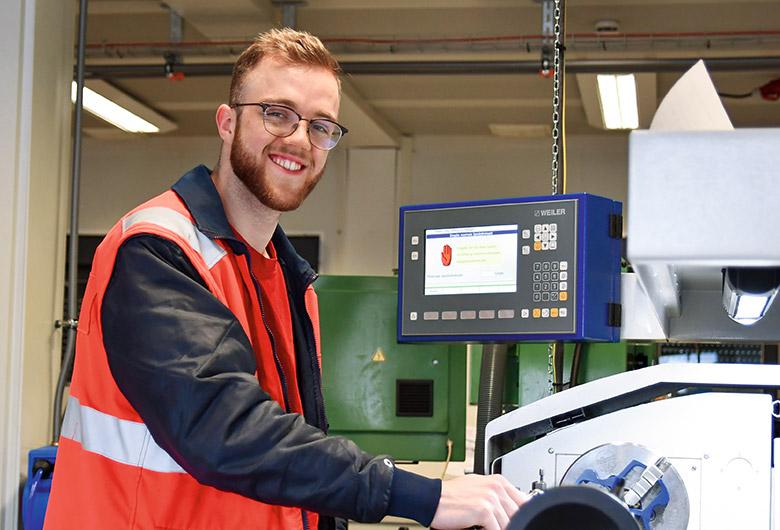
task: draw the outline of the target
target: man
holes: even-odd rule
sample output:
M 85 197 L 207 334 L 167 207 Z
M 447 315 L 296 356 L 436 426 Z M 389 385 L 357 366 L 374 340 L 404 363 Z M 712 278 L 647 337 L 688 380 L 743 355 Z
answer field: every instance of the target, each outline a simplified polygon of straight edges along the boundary
M 491 530 L 503 528 L 526 497 L 501 477 L 468 476 L 442 482 L 397 469 L 390 458 L 369 456 L 347 439 L 326 436 L 327 423 L 322 400 L 316 299 L 311 285 L 317 275 L 294 251 L 278 225 L 281 212 L 296 209 L 322 177 L 328 153 L 347 130 L 336 122 L 340 99 L 338 65 L 319 40 L 306 33 L 284 30 L 261 35 L 235 63 L 229 103 L 218 108 L 215 120 L 223 143 L 218 163 L 212 172 L 202 165 L 186 174 L 167 192 L 131 211 L 110 231 L 96 253 L 82 307 L 75 365 L 45 528 L 286 529 L 333 528 L 336 517 L 372 522 L 393 514 L 445 529 L 480 525 Z

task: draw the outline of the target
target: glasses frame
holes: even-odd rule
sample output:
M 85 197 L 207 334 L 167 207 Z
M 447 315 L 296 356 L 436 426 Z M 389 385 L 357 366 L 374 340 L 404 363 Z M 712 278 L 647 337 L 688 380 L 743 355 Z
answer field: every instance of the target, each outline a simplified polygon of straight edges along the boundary
M 250 106 L 260 106 L 263 110 L 263 121 L 264 127 L 268 133 L 280 138 L 285 138 L 291 136 L 297 129 L 300 121 L 304 121 L 308 122 L 307 133 L 312 146 L 323 151 L 329 151 L 336 147 L 342 138 L 349 132 L 347 128 L 340 124 L 332 120 L 325 118 L 318 118 L 310 119 L 304 118 L 295 110 L 285 105 L 273 103 L 261 102 L 251 103 L 235 103 L 230 105 L 231 108 L 245 107 Z M 284 135 L 277 134 L 269 130 L 266 123 L 267 111 L 271 107 L 279 107 L 288 110 L 298 117 L 298 121 L 293 125 L 292 129 L 288 134 Z M 310 126 L 313 121 L 324 121 L 335 125 L 341 132 L 341 134 L 334 144 L 328 148 L 318 146 L 311 142 L 310 130 Z

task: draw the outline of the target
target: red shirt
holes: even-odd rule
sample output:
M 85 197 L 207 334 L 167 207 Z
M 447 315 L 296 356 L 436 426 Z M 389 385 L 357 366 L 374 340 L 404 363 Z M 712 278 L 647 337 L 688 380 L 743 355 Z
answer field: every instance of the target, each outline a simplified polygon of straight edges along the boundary
M 296 364 L 291 317 L 285 279 L 273 245 L 270 241 L 267 250 L 269 257 L 267 258 L 247 244 L 250 250 L 251 269 L 260 286 L 261 302 L 264 312 L 250 315 L 250 340 L 254 349 L 258 369 L 257 376 L 261 386 L 265 390 L 285 409 L 284 395 L 273 353 L 272 340 L 276 348 L 276 354 L 284 375 L 291 412 L 303 413 L 301 401 L 296 382 Z M 254 286 L 247 286 L 249 290 Z

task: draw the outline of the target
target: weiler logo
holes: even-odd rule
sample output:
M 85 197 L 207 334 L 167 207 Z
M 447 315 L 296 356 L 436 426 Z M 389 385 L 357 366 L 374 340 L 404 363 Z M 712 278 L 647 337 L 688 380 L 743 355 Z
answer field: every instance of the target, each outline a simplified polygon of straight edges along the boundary
M 534 216 L 537 217 L 560 216 L 566 215 L 566 208 L 561 208 L 559 209 L 552 209 L 538 210 L 534 210 Z

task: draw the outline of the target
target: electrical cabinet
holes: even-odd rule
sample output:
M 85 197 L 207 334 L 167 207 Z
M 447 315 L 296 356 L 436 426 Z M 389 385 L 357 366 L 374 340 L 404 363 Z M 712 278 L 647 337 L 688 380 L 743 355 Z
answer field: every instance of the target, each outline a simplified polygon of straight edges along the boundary
M 466 346 L 441 344 L 399 344 L 396 339 L 397 277 L 331 276 L 322 275 L 313 286 L 318 295 L 321 321 L 323 388 L 331 434 L 350 438 L 366 451 L 375 454 L 390 454 L 398 460 L 413 461 L 444 461 L 447 457 L 447 440 L 453 441 L 451 460 L 465 459 L 466 387 Z

